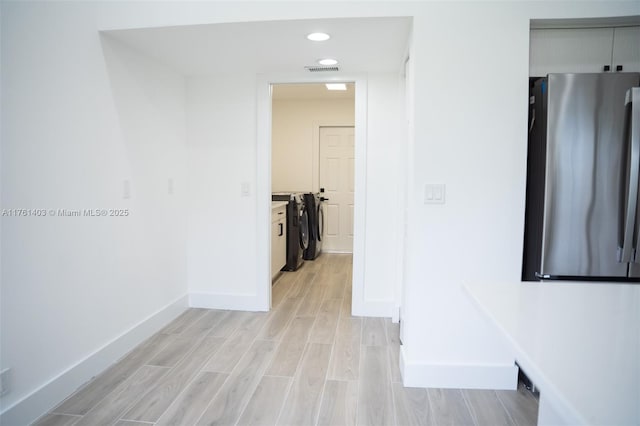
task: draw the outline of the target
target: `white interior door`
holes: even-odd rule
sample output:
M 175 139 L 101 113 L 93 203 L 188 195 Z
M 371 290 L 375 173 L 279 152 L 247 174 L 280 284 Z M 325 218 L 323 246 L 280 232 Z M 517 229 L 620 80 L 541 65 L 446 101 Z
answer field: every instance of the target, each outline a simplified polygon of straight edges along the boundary
M 329 199 L 324 202 L 324 214 L 325 222 L 324 231 L 323 250 L 329 252 L 340 252 L 349 253 L 353 252 L 354 184 L 354 127 L 320 127 L 320 189 L 324 188 L 324 197 Z

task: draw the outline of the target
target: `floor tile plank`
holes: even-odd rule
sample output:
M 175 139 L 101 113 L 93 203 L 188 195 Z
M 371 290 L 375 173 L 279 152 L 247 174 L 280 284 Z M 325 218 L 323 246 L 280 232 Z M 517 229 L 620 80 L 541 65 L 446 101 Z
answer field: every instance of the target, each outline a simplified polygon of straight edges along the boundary
M 285 377 L 274 377 L 264 376 L 258 385 L 237 424 L 239 426 L 270 426 L 275 424 L 281 410 L 284 400 L 292 379 Z
M 300 299 L 294 298 L 288 298 L 282 302 L 278 309 L 272 311 L 258 336 L 258 339 L 271 340 L 280 340 L 285 332 L 285 329 L 298 306 L 300 302 Z
M 402 375 L 400 369 L 400 359 L 399 361 L 400 354 L 400 350 L 399 346 L 391 345 L 388 347 L 389 361 L 389 365 L 390 377 L 392 382 L 402 382 Z
M 388 344 L 398 346 L 400 345 L 399 333 L 400 329 L 400 323 L 394 323 L 389 319 L 384 319 L 387 333 Z
M 402 383 L 392 383 L 394 405 L 396 416 L 396 421 L 397 425 L 408 426 L 426 426 L 434 424 L 431 413 L 427 392 L 425 388 L 405 388 Z
M 83 417 L 77 415 L 55 414 L 50 413 L 46 415 L 33 424 L 33 426 L 72 426 Z
M 229 311 L 215 310 L 208 310 L 207 312 L 180 333 L 181 336 L 196 338 L 200 338 L 210 333 L 212 329 L 218 327 L 227 317 L 230 314 Z M 214 336 L 217 337 L 226 337 L 224 336 Z
M 156 422 L 166 409 L 187 385 L 198 373 L 207 361 L 222 345 L 224 339 L 216 337 L 205 337 L 177 366 L 173 368 L 152 387 L 144 395 L 122 418 L 126 420 L 131 420 L 151 422 Z
M 341 307 L 340 316 L 343 318 L 349 318 L 353 315 L 351 315 L 352 311 L 352 295 L 351 290 L 347 290 L 345 287 L 345 289 Z
M 169 367 L 142 366 L 141 368 L 113 392 L 107 396 L 88 412 L 75 425 L 80 426 L 110 425 L 119 419 L 121 415 L 143 395 L 146 390 L 169 371 Z
M 344 290 L 345 284 L 347 280 L 347 274 L 345 270 L 344 272 L 334 273 L 330 273 L 327 278 L 326 284 L 327 288 L 325 293 L 323 297 L 325 299 L 342 299 L 344 295 Z
M 311 286 L 316 276 L 315 272 L 303 271 L 299 274 L 299 278 L 295 280 L 288 295 L 290 297 L 301 298 L 305 297 Z
M 160 331 L 160 333 L 167 334 L 179 334 L 200 318 L 203 315 L 208 311 L 206 309 L 194 308 L 190 308 L 184 312 L 173 321 Z
M 357 380 L 359 376 L 360 351 L 361 347 L 360 343 L 362 328 L 362 318 L 341 318 L 338 324 L 335 343 L 329 368 L 328 378 L 335 380 Z
M 155 366 L 172 367 L 176 365 L 186 354 L 194 348 L 195 343 L 198 343 L 193 338 L 189 337 L 178 336 L 171 342 L 160 352 L 145 364 Z
M 322 303 L 309 338 L 310 342 L 332 344 L 335 336 L 337 324 L 339 317 L 341 302 L 339 299 L 330 299 L 322 301 Z
M 388 369 L 387 348 L 384 346 L 361 346 L 360 381 L 358 399 L 357 425 L 389 425 L 394 424 L 393 406 L 392 397 L 391 384 L 388 378 Z
M 326 286 L 317 284 L 317 279 L 314 281 L 306 295 L 300 304 L 296 314 L 299 316 L 315 316 L 318 312 L 322 303 L 324 293 L 326 289 Z
M 113 425 L 115 426 L 151 426 L 154 424 L 153 423 L 124 420 L 120 420 Z
M 537 425 L 538 409 L 538 401 L 521 383 L 516 391 L 500 390 L 496 391 L 496 394 L 511 417 L 518 426 Z
M 162 350 L 167 344 L 177 338 L 176 336 L 164 334 L 156 334 L 128 354 L 121 360 L 109 368 L 87 384 L 77 392 L 64 401 L 52 411 L 59 414 L 69 414 L 84 415 L 100 401 L 133 374 L 136 372 L 139 367 L 146 363 Z
M 208 336 L 215 337 L 227 338 L 233 334 L 253 313 L 244 311 L 226 311 L 226 315 L 222 321 L 212 328 L 208 335 Z
M 362 344 L 366 346 L 385 346 L 388 344 L 386 334 L 385 318 L 366 317 L 364 319 L 362 339 Z
M 473 419 L 464 398 L 461 390 L 457 389 L 440 389 L 428 388 L 427 392 L 433 415 L 433 422 L 437 425 L 474 425 Z
M 214 354 L 203 368 L 203 370 L 225 373 L 230 373 L 251 346 L 261 328 L 264 326 L 265 313 L 251 313 L 229 339 L 227 339 L 221 348 Z
M 293 377 L 295 373 L 307 343 L 314 321 L 314 317 L 295 317 L 290 324 L 280 344 L 271 364 L 266 373 L 268 375 Z
M 280 417 L 277 424 L 282 425 L 312 425 L 316 423 L 316 418 L 320 408 L 321 396 L 324 386 L 331 350 L 331 345 L 314 343 L 309 343 L 303 357 L 302 363 L 295 377 Z
M 294 284 L 300 277 L 299 275 L 291 272 L 282 272 L 281 276 L 275 282 L 272 287 L 272 309 L 277 308 L 280 304 L 288 295 Z
M 499 425 L 515 426 L 515 422 L 511 418 L 493 390 L 462 390 L 463 394 L 468 403 L 469 408 L 476 424 L 483 425 L 490 425 L 501 426 Z
M 201 372 L 173 402 L 162 415 L 155 424 L 156 426 L 175 425 L 190 425 L 195 424 L 224 383 L 229 375 L 220 373 L 208 372 Z
M 198 425 L 227 425 L 236 423 L 258 384 L 264 372 L 271 361 L 278 342 L 267 340 L 256 340 L 245 356 L 240 361 L 220 390 L 197 422 Z
M 343 381 L 327 380 L 323 394 L 322 403 L 318 420 L 318 426 L 333 426 L 337 425 L 352 426 L 356 424 L 357 395 L 358 391 L 358 385 L 356 381 Z

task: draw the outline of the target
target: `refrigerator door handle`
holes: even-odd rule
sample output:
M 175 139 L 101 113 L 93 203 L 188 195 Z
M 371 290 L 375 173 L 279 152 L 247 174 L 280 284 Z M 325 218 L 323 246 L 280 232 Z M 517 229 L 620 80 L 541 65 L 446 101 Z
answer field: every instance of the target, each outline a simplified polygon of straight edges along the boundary
M 638 242 L 633 242 L 637 212 L 639 170 L 640 164 L 640 88 L 632 88 L 627 91 L 625 98 L 625 139 L 630 142 L 629 159 L 629 180 L 627 184 L 628 189 L 626 206 L 624 213 L 624 226 L 622 246 L 619 261 L 627 263 L 635 261 L 636 254 L 635 250 L 638 246 Z
M 627 100 L 631 103 L 630 108 L 630 112 L 631 116 L 628 130 L 630 133 L 630 137 L 632 145 L 634 144 L 638 147 L 640 147 L 640 87 L 633 87 L 627 91 L 625 98 L 625 105 Z M 635 230 L 637 238 L 634 247 L 634 251 L 633 262 L 638 263 L 640 262 L 640 255 L 639 251 L 640 245 L 640 230 Z M 638 211 L 636 206 L 636 211 L 634 217 L 634 227 L 636 222 L 637 224 Z

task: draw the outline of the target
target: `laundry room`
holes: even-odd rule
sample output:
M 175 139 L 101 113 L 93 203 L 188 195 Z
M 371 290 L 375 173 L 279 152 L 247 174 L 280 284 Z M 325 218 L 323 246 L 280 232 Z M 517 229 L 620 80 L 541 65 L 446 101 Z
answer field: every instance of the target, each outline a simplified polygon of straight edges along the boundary
M 355 83 L 307 83 L 303 84 L 273 84 L 272 89 L 272 212 L 272 279 L 276 282 L 282 273 L 296 272 L 307 262 L 315 262 L 324 253 L 339 253 L 350 260 L 353 249 L 354 162 Z M 279 224 L 275 222 L 286 213 L 286 220 Z

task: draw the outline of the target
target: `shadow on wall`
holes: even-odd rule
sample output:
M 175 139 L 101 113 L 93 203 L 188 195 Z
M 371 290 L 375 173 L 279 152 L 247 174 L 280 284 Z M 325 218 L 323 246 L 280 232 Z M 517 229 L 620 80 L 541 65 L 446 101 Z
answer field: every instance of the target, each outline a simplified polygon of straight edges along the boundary
M 141 278 L 158 283 L 158 288 L 178 282 L 183 283 L 186 292 L 186 153 L 185 86 L 184 77 L 178 74 L 105 34 L 99 34 L 120 133 L 122 157 L 126 161 L 121 179 L 116 185 L 129 213 L 122 231 L 126 232 L 129 243 L 122 247 L 122 262 L 148 262 L 156 266 L 153 273 Z

